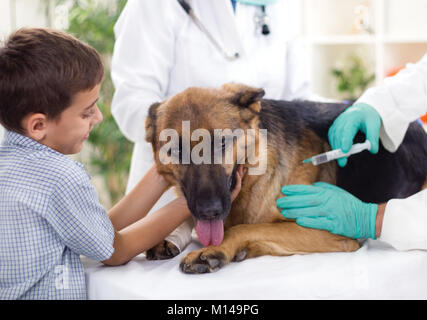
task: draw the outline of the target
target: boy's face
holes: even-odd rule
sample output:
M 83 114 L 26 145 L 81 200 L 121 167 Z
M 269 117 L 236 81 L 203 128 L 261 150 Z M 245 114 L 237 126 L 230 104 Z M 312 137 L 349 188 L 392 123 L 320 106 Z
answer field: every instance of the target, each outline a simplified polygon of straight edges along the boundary
M 100 83 L 92 89 L 88 91 L 81 91 L 75 95 L 71 106 L 64 110 L 59 117 L 59 119 L 47 120 L 46 130 L 46 134 L 39 142 L 63 154 L 75 154 L 81 151 L 84 141 L 88 139 L 89 134 L 94 126 L 102 121 L 103 117 L 96 104 L 99 96 Z

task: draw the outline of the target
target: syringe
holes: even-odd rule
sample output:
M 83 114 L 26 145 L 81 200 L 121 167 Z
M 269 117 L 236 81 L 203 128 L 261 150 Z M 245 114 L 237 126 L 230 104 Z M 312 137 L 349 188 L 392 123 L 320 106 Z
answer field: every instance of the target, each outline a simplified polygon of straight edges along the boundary
M 358 153 L 364 150 L 370 150 L 371 146 L 370 142 L 367 139 L 364 143 L 360 143 L 354 144 L 351 148 L 348 153 L 343 153 L 341 149 L 337 149 L 333 150 L 320 154 L 316 155 L 311 158 L 304 160 L 303 163 L 307 163 L 311 162 L 316 166 L 339 158 L 346 157 L 350 156 L 350 155 Z

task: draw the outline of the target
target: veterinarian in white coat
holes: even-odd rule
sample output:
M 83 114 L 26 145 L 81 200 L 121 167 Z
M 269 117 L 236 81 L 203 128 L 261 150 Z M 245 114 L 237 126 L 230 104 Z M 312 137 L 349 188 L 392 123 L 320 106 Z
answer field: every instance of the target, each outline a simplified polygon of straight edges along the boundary
M 298 40 L 300 29 L 299 13 L 300 5 L 299 0 L 241 0 L 237 1 L 225 0 L 189 0 L 192 10 L 222 49 L 232 56 L 237 52 L 239 57 L 233 60 L 228 59 L 199 28 L 176 0 L 129 0 L 126 5 L 115 27 L 116 40 L 112 63 L 112 78 L 116 89 L 112 105 L 112 113 L 124 135 L 135 143 L 127 192 L 132 189 L 153 163 L 151 146 L 146 142 L 144 126 L 149 106 L 155 102 L 159 102 L 191 86 L 204 86 L 219 87 L 223 84 L 231 81 L 264 88 L 266 92 L 266 98 L 277 99 L 292 99 L 306 97 L 309 93 L 305 55 L 301 44 Z M 185 224 L 180 227 L 182 232 L 176 232 L 167 238 L 181 249 L 191 240 L 191 225 Z M 262 7 L 254 4 L 265 4 L 265 12 L 269 18 L 267 23 L 270 33 L 266 35 L 262 34 L 262 25 L 257 22 L 263 13 Z M 165 204 L 174 198 L 172 190 L 163 195 L 153 210 Z
M 427 251 L 427 188 L 405 199 L 393 199 L 382 205 L 364 203 L 348 193 L 344 193 L 337 187 L 320 183 L 313 186 L 292 186 L 290 191 L 291 196 L 277 200 L 279 208 L 283 209 L 283 214 L 287 217 L 296 219 L 298 224 L 309 227 L 328 230 L 335 233 L 356 238 L 376 238 L 388 243 L 398 250 L 423 249 Z M 374 147 L 371 152 L 376 153 L 378 149 L 378 138 L 389 152 L 393 152 L 397 150 L 403 139 L 410 123 L 427 112 L 427 54 L 417 63 L 408 65 L 394 77 L 387 78 L 382 85 L 368 90 L 359 98 L 357 102 L 337 118 L 329 131 L 329 141 L 333 149 L 340 148 L 345 152 L 349 149 L 358 130 L 363 131 Z M 301 203 L 306 202 L 308 193 L 317 205 L 309 207 L 303 203 L 298 209 L 289 207 L 295 201 L 289 199 L 301 196 Z M 344 167 L 346 160 L 341 159 L 339 165 Z M 320 216 L 315 211 L 328 213 Z M 296 193 L 292 188 L 300 188 Z M 288 192 L 284 186 L 284 194 Z

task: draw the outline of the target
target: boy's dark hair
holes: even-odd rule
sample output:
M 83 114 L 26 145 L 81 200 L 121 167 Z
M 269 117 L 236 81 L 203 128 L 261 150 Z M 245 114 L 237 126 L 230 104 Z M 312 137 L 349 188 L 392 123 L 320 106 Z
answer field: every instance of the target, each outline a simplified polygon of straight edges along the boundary
M 6 129 L 20 133 L 26 133 L 21 126 L 22 118 L 31 113 L 44 113 L 48 119 L 57 119 L 63 111 L 71 105 L 74 95 L 80 91 L 90 90 L 102 81 L 104 69 L 100 56 L 95 49 L 68 34 L 55 30 L 43 28 L 24 28 L 12 33 L 0 48 L 0 122 Z

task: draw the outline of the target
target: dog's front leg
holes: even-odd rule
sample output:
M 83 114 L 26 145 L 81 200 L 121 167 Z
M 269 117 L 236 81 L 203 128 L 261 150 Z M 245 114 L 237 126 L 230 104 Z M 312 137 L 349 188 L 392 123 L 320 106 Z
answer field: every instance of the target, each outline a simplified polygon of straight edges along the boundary
M 295 222 L 277 222 L 275 223 L 249 224 L 237 225 L 227 230 L 224 236 L 223 242 L 218 246 L 211 246 L 190 252 L 187 256 L 182 259 L 180 266 L 182 271 L 186 273 L 207 273 L 216 271 L 227 264 L 231 261 L 241 261 L 245 259 L 264 255 L 285 256 L 295 254 L 302 254 L 318 252 L 349 252 L 359 249 L 358 241 L 332 234 L 326 231 L 300 227 Z
M 146 252 L 146 258 L 149 260 L 159 260 L 170 259 L 178 255 L 187 245 L 191 240 L 191 236 L 192 230 L 194 226 L 194 222 L 191 217 L 179 226 L 164 240 Z

